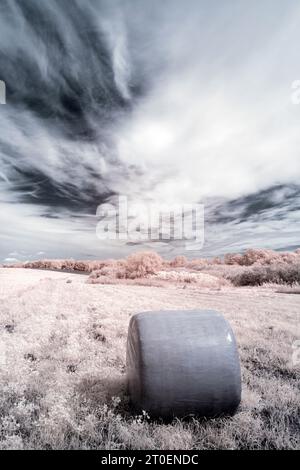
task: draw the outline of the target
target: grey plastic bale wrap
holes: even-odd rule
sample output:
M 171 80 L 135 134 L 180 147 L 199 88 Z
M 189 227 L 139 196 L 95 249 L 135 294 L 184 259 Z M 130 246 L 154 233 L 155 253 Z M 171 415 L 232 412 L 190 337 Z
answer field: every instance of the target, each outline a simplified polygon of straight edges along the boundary
M 132 403 L 137 411 L 145 410 L 153 418 L 160 418 L 184 417 L 191 415 L 210 417 L 232 414 L 236 411 L 241 399 L 241 381 L 240 364 L 235 337 L 229 324 L 219 312 L 207 310 L 193 310 L 191 311 L 164 311 L 140 313 L 132 317 L 129 326 L 127 346 L 127 370 L 129 391 Z

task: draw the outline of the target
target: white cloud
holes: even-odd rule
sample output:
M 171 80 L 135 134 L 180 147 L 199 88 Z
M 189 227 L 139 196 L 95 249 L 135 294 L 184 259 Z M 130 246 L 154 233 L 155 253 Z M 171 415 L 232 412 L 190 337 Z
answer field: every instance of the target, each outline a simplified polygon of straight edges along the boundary
M 23 250 L 27 253 L 45 252 L 49 255 L 84 256 L 85 251 L 113 253 L 116 247 L 99 247 L 90 219 L 77 218 L 66 209 L 60 209 L 59 219 L 44 218 L 45 207 L 39 205 L 17 204 L 24 196 L 15 183 L 16 169 L 5 149 L 10 148 L 17 156 L 17 168 L 24 172 L 35 171 L 52 181 L 68 196 L 76 191 L 82 200 L 90 201 L 90 194 L 109 190 L 128 195 L 130 199 L 183 204 L 197 202 L 210 197 L 237 198 L 269 187 L 277 183 L 298 183 L 300 177 L 299 134 L 300 108 L 292 103 L 290 85 L 300 78 L 298 54 L 300 9 L 296 1 L 256 1 L 242 6 L 241 2 L 232 0 L 217 6 L 207 1 L 190 1 L 188 10 L 184 1 L 173 0 L 164 2 L 125 1 L 118 4 L 124 15 L 110 13 L 107 3 L 104 17 L 95 2 L 87 6 L 96 34 L 102 28 L 112 55 L 113 78 L 123 97 L 129 101 L 132 97 L 130 87 L 132 80 L 143 85 L 147 92 L 131 102 L 132 108 L 104 128 L 102 122 L 93 122 L 117 148 L 110 147 L 101 141 L 71 140 L 63 135 L 64 129 L 56 129 L 23 107 L 16 109 L 9 103 L 1 108 L 0 118 L 1 140 L 0 162 L 1 222 L 1 256 L 6 257 L 12 249 Z M 58 87 L 61 79 L 49 62 L 45 45 L 31 34 L 27 23 L 21 17 L 13 2 L 15 10 L 9 22 L 1 21 L 0 37 L 3 50 L 9 55 L 19 49 L 25 57 L 30 49 L 32 59 L 45 80 L 54 80 Z M 54 18 L 73 54 L 82 47 L 84 53 L 89 53 L 67 15 L 58 15 L 54 4 L 46 7 Z M 278 223 L 290 242 L 294 241 L 297 225 L 293 217 L 285 219 L 294 226 L 290 229 L 282 222 Z M 250 224 L 244 234 L 244 244 L 248 243 L 247 230 L 258 235 L 251 238 L 262 245 L 263 236 L 258 228 Z M 242 246 L 241 235 L 231 226 L 227 239 Z M 217 249 L 222 236 L 209 233 Z M 81 64 L 70 62 L 72 72 L 75 76 Z M 94 115 L 86 109 L 86 119 L 94 119 Z M 36 187 L 25 190 L 36 196 Z M 94 76 L 94 80 L 100 84 L 101 76 Z M 269 231 L 275 226 L 269 222 Z M 269 232 L 265 236 L 274 239 Z

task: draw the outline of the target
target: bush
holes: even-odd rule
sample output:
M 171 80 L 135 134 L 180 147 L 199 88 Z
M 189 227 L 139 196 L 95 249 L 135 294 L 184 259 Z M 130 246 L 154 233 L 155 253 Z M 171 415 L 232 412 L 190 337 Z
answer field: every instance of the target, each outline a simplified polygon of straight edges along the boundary
M 130 279 L 140 278 L 145 276 L 150 275 L 156 274 L 159 270 L 161 270 L 163 265 L 163 261 L 161 257 L 157 253 L 153 252 L 140 252 L 142 253 L 137 253 L 130 256 L 126 259 L 126 277 Z
M 219 257 L 214 257 L 212 260 L 212 265 L 222 265 L 223 263 L 222 264 L 222 259 Z
M 92 272 L 90 276 L 90 280 L 95 280 L 104 277 L 114 279 L 132 279 L 143 278 L 155 274 L 162 269 L 163 261 L 161 257 L 156 252 L 142 252 L 131 255 L 125 260 L 112 260 L 108 261 L 99 269 Z
M 105 277 L 113 279 L 119 279 L 126 278 L 126 261 L 124 260 L 109 260 L 104 263 L 102 263 L 99 267 L 98 265 L 98 269 L 93 270 L 89 278 L 92 279 L 97 279 L 101 277 Z
M 239 254 L 235 254 L 229 253 L 224 256 L 224 263 L 227 265 L 242 265 L 243 256 Z
M 230 273 L 230 272 L 225 276 L 236 286 L 260 286 L 266 283 L 285 284 L 292 285 L 300 283 L 300 264 L 286 264 L 282 263 L 277 265 L 267 266 L 255 266 L 246 268 L 240 272 Z
M 296 250 L 295 252 L 276 252 L 272 250 L 253 249 L 249 249 L 243 254 L 228 254 L 224 256 L 224 263 L 228 265 L 235 265 L 246 266 L 259 265 L 263 266 L 276 264 L 281 262 L 289 264 L 298 263 L 300 262 L 300 250 Z
M 198 259 L 193 259 L 187 263 L 186 268 L 194 270 L 199 271 L 206 267 L 209 263 L 208 260 L 200 258 Z
M 188 261 L 186 257 L 184 256 L 177 256 L 172 260 L 170 262 L 170 266 L 173 267 L 185 267 L 187 265 Z
M 74 271 L 84 272 L 88 272 L 89 268 L 88 264 L 87 262 L 77 261 L 74 264 Z

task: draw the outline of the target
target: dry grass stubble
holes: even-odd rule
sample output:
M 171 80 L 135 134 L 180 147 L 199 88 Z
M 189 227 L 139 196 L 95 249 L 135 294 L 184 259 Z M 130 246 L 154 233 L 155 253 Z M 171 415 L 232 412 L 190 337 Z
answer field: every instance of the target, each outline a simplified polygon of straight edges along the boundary
M 149 287 L 129 285 L 88 285 L 85 276 L 12 269 L 0 272 L 0 295 L 1 305 L 0 328 L 1 359 L 0 370 L 0 448 L 5 449 L 19 448 L 24 449 L 198 449 L 235 448 L 266 449 L 299 448 L 299 423 L 300 419 L 299 372 L 291 363 L 292 343 L 300 337 L 299 326 L 300 296 L 275 293 L 275 288 L 243 288 L 223 287 L 219 290 L 203 288 L 193 284 L 159 287 Z M 222 311 L 233 327 L 239 344 L 243 377 L 243 402 L 236 417 L 209 421 L 174 422 L 168 425 L 150 422 L 146 416 L 131 417 L 125 390 L 125 349 L 128 323 L 131 315 L 141 310 L 211 308 Z

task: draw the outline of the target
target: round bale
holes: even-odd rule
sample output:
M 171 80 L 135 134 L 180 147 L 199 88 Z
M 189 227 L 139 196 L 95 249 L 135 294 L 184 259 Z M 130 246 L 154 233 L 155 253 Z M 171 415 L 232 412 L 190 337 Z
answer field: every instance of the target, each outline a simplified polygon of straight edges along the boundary
M 145 312 L 134 315 L 130 320 L 127 345 L 127 372 L 130 397 L 136 411 L 145 411 L 153 418 L 171 419 L 175 417 L 185 417 L 192 415 L 207 417 L 216 417 L 222 415 L 232 415 L 236 410 L 241 400 L 241 379 L 240 364 L 235 337 L 229 324 L 220 313 L 210 310 L 193 310 L 191 311 L 167 311 Z

